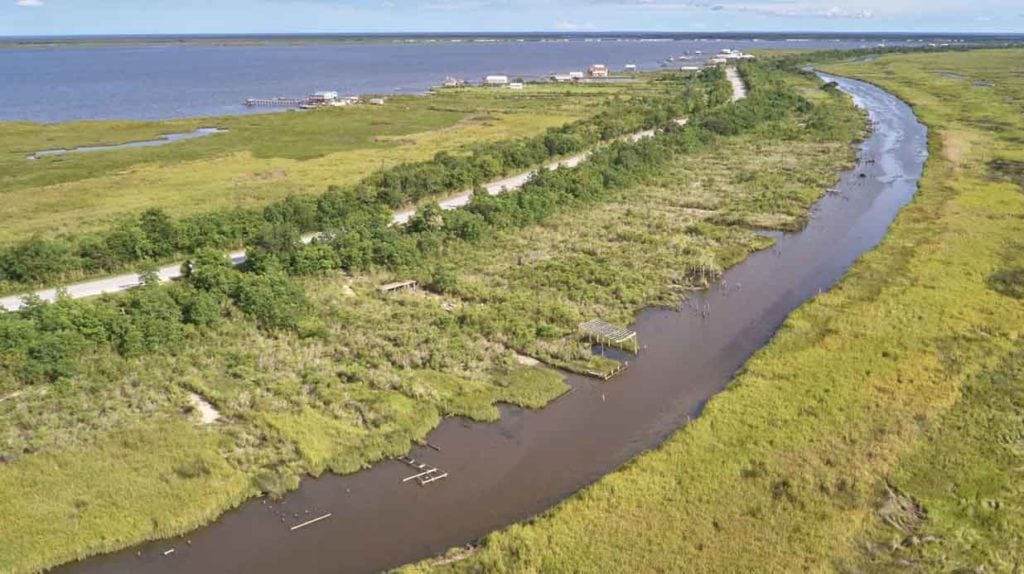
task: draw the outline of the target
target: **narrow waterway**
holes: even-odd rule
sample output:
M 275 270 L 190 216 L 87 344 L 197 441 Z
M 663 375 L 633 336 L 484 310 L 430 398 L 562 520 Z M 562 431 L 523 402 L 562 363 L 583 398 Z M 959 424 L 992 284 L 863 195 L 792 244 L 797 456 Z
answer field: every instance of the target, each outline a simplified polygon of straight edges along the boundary
M 166 134 L 151 140 L 137 141 L 111 145 L 78 147 L 69 149 L 53 149 L 39 151 L 27 156 L 27 160 L 36 160 L 44 157 L 71 154 L 112 151 L 116 151 L 128 149 L 161 146 L 176 142 L 219 134 L 228 131 L 220 128 L 199 128 L 191 132 Z
M 738 368 L 773 335 L 792 310 L 836 282 L 860 254 L 876 246 L 899 211 L 914 195 L 926 155 L 926 132 L 907 105 L 877 87 L 847 79 L 830 77 L 869 111 L 875 128 L 863 144 L 857 168 L 843 174 L 836 190 L 816 204 L 808 226 L 800 233 L 780 234 L 774 247 L 754 254 L 728 272 L 708 291 L 694 294 L 680 310 L 645 310 L 634 323 L 645 350 L 622 375 L 607 383 L 575 377 L 568 379 L 574 391 L 546 408 L 534 411 L 503 407 L 499 423 L 481 424 L 455 419 L 445 421 L 428 439 L 442 450 L 419 448 L 411 456 L 449 472 L 448 478 L 423 487 L 401 480 L 413 473 L 401 463 L 389 460 L 357 474 L 306 480 L 280 503 L 256 500 L 224 515 L 216 523 L 183 537 L 152 543 L 63 568 L 73 572 L 305 573 L 373 572 L 421 559 L 480 538 L 492 530 L 535 515 L 658 444 L 700 411 L 707 400 L 725 388 Z M 328 513 L 331 517 L 293 532 L 290 527 Z

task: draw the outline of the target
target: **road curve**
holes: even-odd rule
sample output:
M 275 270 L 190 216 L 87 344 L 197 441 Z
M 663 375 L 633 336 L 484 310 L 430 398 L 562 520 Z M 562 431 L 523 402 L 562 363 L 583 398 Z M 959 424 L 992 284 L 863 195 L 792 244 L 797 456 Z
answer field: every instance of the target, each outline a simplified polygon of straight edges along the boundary
M 141 276 L 137 273 L 126 273 L 118 275 L 76 283 L 61 287 L 40 290 L 32 293 L 41 300 L 54 302 L 62 290 L 71 299 L 87 298 L 109 293 L 123 292 L 141 285 Z M 521 188 L 537 171 L 533 170 L 489 183 L 483 187 L 489 195 L 496 195 Z M 469 204 L 474 190 L 466 190 L 438 201 L 441 208 L 447 210 L 457 209 Z M 547 164 L 541 169 L 575 168 L 592 154 L 591 150 Z M 734 67 L 725 69 L 733 90 L 732 101 L 737 101 L 746 97 L 746 88 Z M 171 281 L 182 277 L 182 261 L 162 266 L 156 272 L 161 281 Z M 0 298 L 0 311 L 17 311 L 25 306 L 24 299 L 30 295 L 27 293 Z M 416 211 L 415 207 L 401 210 L 393 214 L 393 224 L 402 225 L 409 221 Z M 656 130 L 646 130 L 622 138 L 633 142 L 655 136 Z M 246 251 L 239 250 L 228 253 L 233 263 L 240 264 L 246 260 Z M 305 243 L 311 242 L 319 234 L 308 234 L 301 239 Z M 678 119 L 676 124 L 686 125 L 687 119 Z

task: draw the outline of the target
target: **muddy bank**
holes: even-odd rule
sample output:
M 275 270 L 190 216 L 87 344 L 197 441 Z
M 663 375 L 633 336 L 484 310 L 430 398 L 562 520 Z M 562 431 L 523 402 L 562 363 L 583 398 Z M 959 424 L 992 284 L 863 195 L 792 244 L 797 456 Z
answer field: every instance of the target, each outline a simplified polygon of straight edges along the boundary
M 410 456 L 448 472 L 447 478 L 423 487 L 401 480 L 415 473 L 400 462 L 388 461 L 351 476 L 307 480 L 280 504 L 257 500 L 224 515 L 218 522 L 180 538 L 153 543 L 63 568 L 70 572 L 372 572 L 420 559 L 483 536 L 490 531 L 538 513 L 660 442 L 699 412 L 705 402 L 727 385 L 735 371 L 767 341 L 795 307 L 833 284 L 862 252 L 876 245 L 901 207 L 912 198 L 925 158 L 926 133 L 907 106 L 876 86 L 829 76 L 870 112 L 876 129 L 862 147 L 859 166 L 843 175 L 836 191 L 817 203 L 807 228 L 799 233 L 778 235 L 776 246 L 753 255 L 726 273 L 709 291 L 695 294 L 679 311 L 657 310 L 642 312 L 635 324 L 645 351 L 623 375 L 607 383 L 572 377 L 573 392 L 538 412 L 503 407 L 501 421 L 489 425 L 447 419 L 428 439 L 441 449 L 420 448 Z M 331 517 L 294 532 L 289 528 L 328 513 Z

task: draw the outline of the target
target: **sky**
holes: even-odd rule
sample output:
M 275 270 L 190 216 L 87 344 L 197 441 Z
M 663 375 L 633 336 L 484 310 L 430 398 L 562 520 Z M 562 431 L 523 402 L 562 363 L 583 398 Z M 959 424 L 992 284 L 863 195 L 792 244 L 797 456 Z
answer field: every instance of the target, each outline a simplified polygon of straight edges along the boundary
M 0 0 L 0 36 L 99 34 L 447 32 L 597 31 L 620 30 L 686 32 L 725 31 L 775 31 L 1024 32 L 1024 0 L 560 0 L 552 2 L 535 0 L 51 0 Z

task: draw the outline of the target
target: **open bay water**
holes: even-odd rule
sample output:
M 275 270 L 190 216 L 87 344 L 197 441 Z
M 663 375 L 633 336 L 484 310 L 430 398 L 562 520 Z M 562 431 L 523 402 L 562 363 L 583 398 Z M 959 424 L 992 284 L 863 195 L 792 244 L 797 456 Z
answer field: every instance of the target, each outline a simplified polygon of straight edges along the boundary
M 727 47 L 747 51 L 761 49 L 846 49 L 888 45 L 922 45 L 924 38 L 875 37 L 751 37 L 697 38 L 628 34 L 613 36 L 591 37 L 496 36 L 485 39 L 453 36 L 430 39 L 381 39 L 370 42 L 340 42 L 314 38 L 270 41 L 260 37 L 235 37 L 219 43 L 200 37 L 160 41 L 143 38 L 81 44 L 59 39 L 49 42 L 31 39 L 0 41 L 0 121 L 64 122 L 76 120 L 126 119 L 149 120 L 268 112 L 268 108 L 247 108 L 242 104 L 246 98 L 305 96 L 317 90 L 334 90 L 346 95 L 422 93 L 451 76 L 478 83 L 486 74 L 506 74 L 513 78 L 538 79 L 555 72 L 582 70 L 593 64 L 604 64 L 616 71 L 631 63 L 645 70 L 660 69 L 668 58 L 690 56 L 692 61 L 674 61 L 671 66 L 694 65 Z

